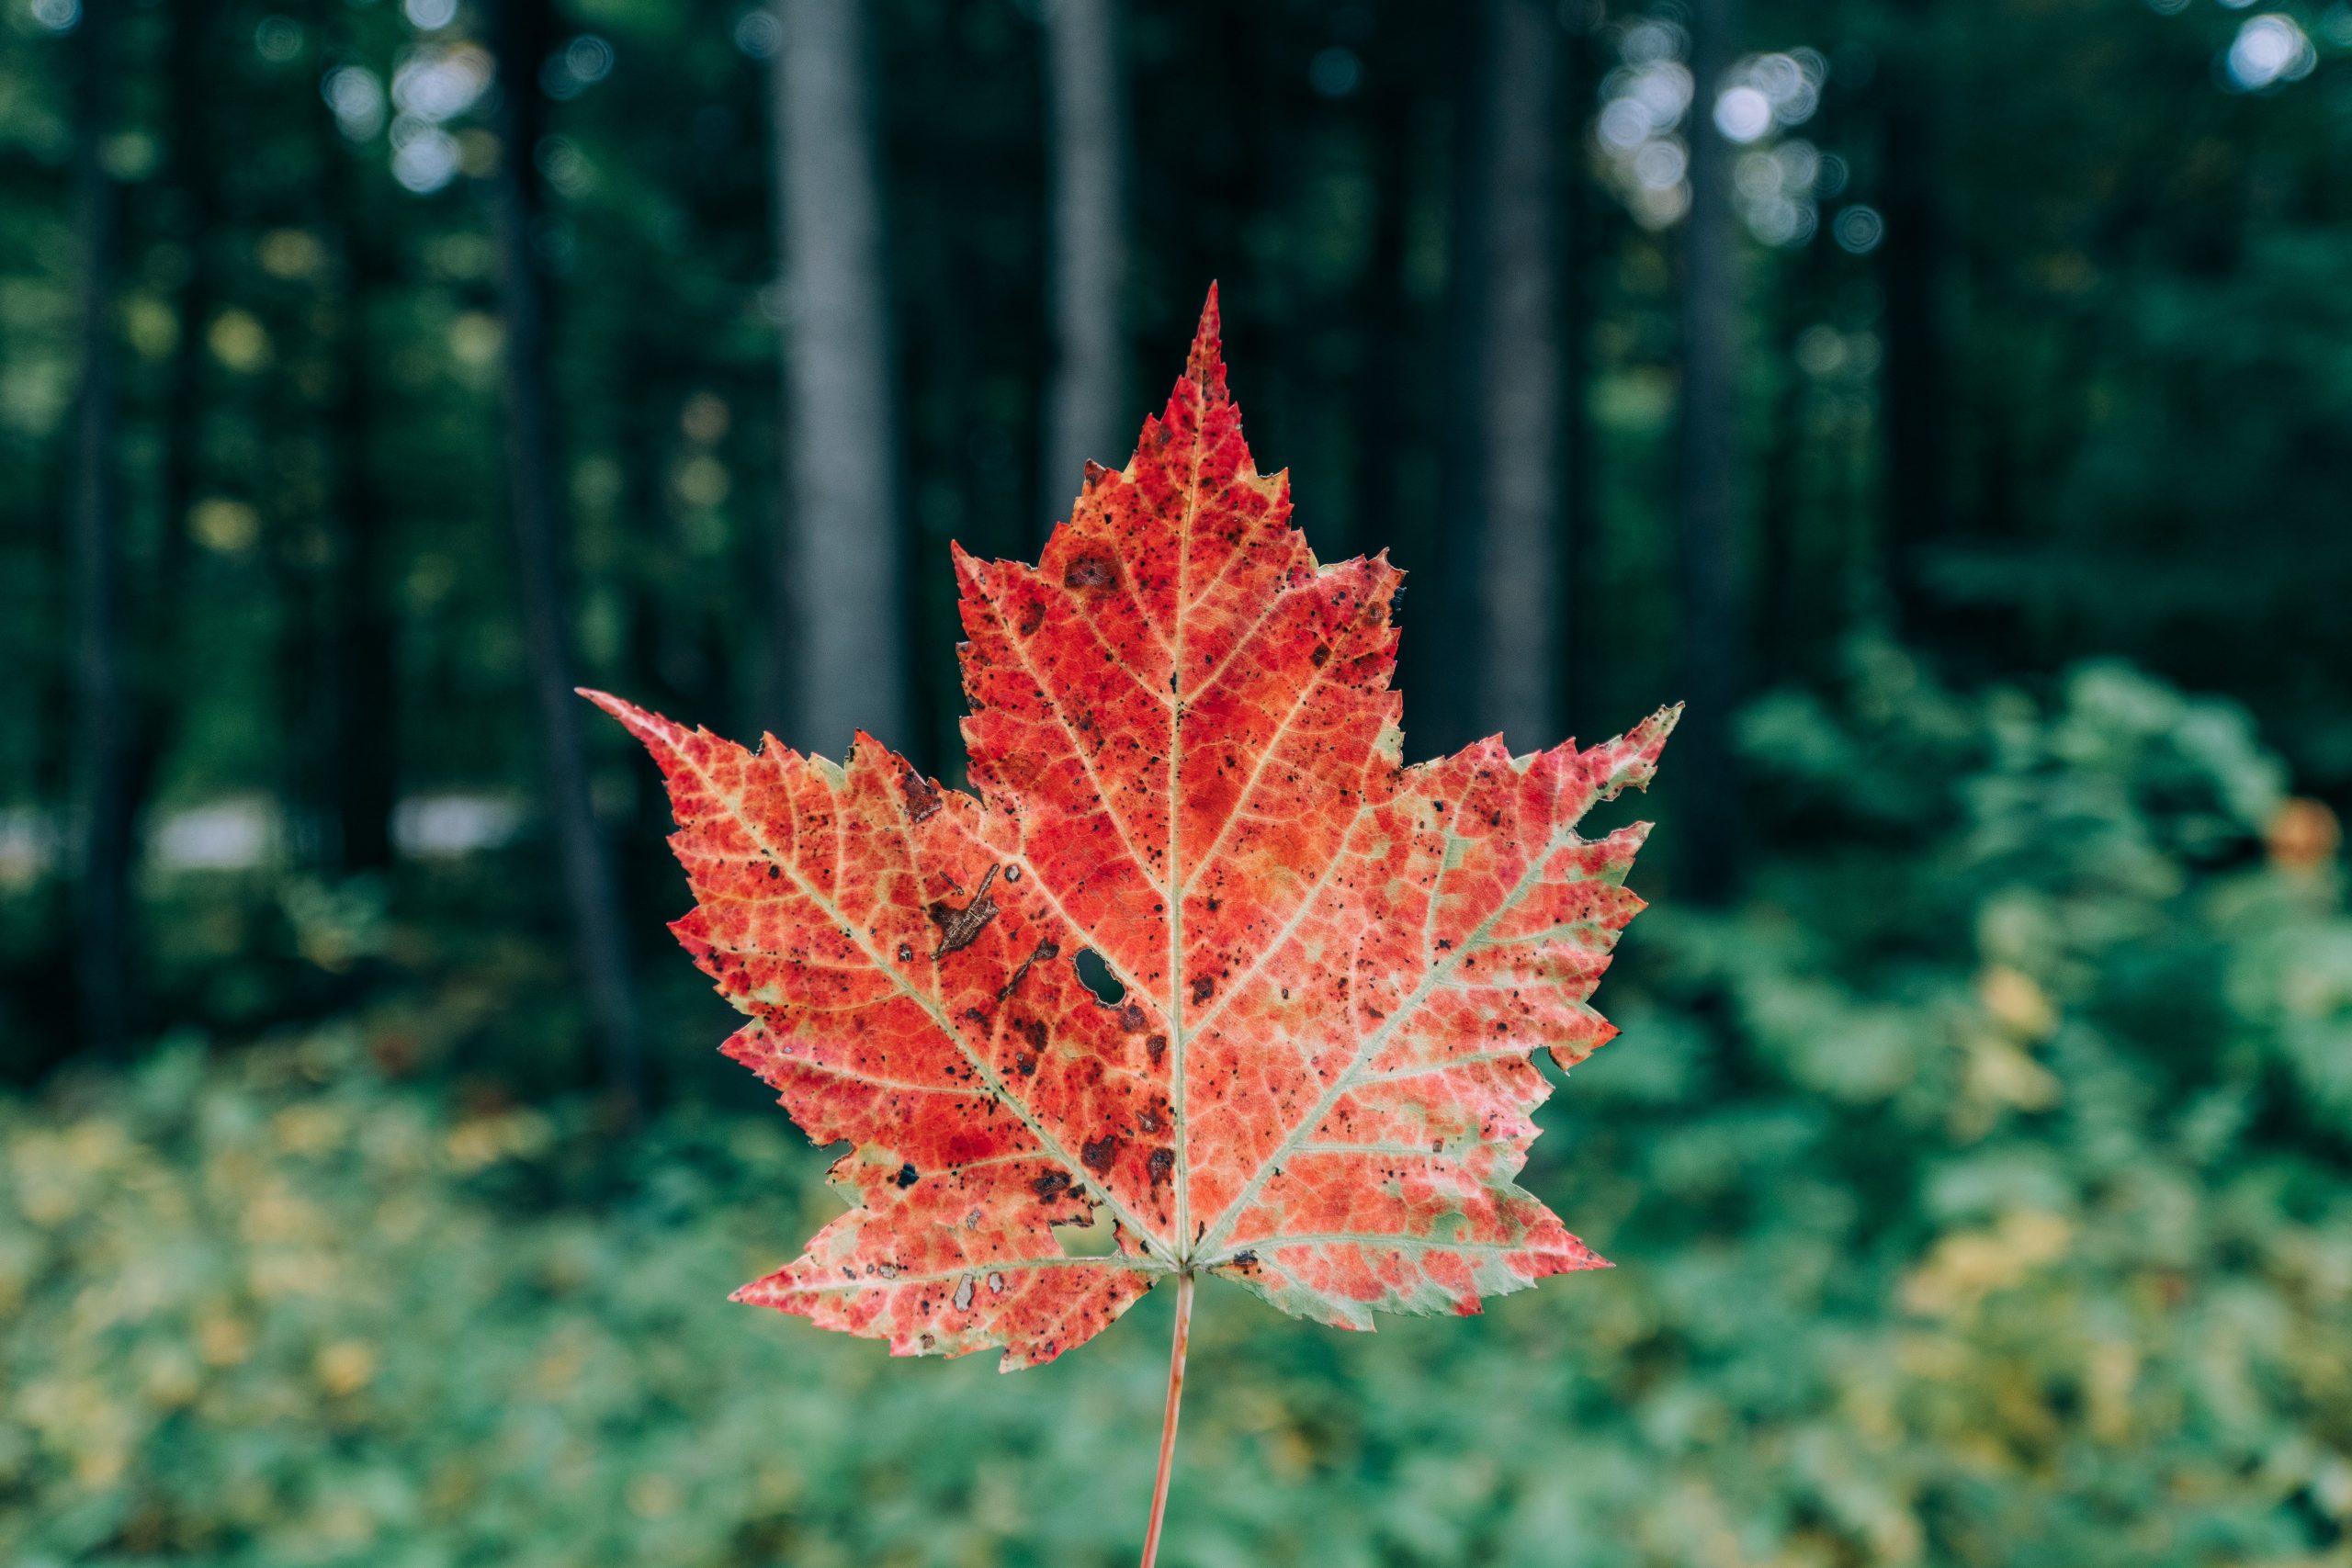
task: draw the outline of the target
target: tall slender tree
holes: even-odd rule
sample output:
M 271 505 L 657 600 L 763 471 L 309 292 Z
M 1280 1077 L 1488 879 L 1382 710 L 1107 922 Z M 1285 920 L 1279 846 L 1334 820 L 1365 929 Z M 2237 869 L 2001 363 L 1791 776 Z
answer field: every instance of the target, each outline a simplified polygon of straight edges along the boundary
M 1115 464 L 1125 412 L 1121 398 L 1125 355 L 1122 301 L 1125 265 L 1125 96 L 1119 46 L 1120 0 L 1050 0 L 1046 12 L 1048 153 L 1051 176 L 1051 318 L 1055 355 L 1047 390 L 1040 479 L 1041 527 L 1048 528 L 1067 513 L 1088 459 Z
M 889 362 L 882 196 L 872 111 L 863 0 L 780 0 L 783 28 L 774 77 L 784 283 L 790 307 L 785 338 L 786 506 L 779 555 L 780 635 L 772 685 L 785 736 L 805 748 L 838 754 L 860 726 L 898 747 L 913 742 L 902 580 L 897 442 Z
M 181 688 L 187 649 L 185 609 L 189 547 L 189 519 L 202 482 L 208 403 L 208 359 L 204 329 L 219 303 L 220 171 L 205 99 L 218 80 L 220 0 L 183 0 L 171 10 L 173 31 L 164 77 L 173 230 L 186 239 L 187 265 L 175 305 L 179 325 L 164 393 L 158 482 L 158 531 L 152 572 L 141 592 L 133 733 L 126 739 L 125 815 L 135 823 L 151 798 L 186 715 Z
M 1545 744 L 1557 724 L 1563 626 L 1557 580 L 1564 517 L 1559 412 L 1562 371 L 1558 267 L 1560 201 L 1556 160 L 1561 38 L 1552 6 L 1542 0 L 1483 0 L 1481 18 L 1487 91 L 1472 108 L 1487 121 L 1482 138 L 1487 152 L 1476 174 L 1486 187 L 1476 206 L 1486 226 L 1476 260 L 1488 275 L 1477 291 L 1479 433 L 1477 461 L 1485 493 L 1483 547 L 1476 591 L 1478 683 L 1472 701 L 1476 729 L 1501 732 L 1518 748 Z
M 377 389 L 381 353 L 370 329 L 372 314 L 390 281 L 387 241 L 376 213 L 375 169 L 361 165 L 324 112 L 314 114 L 314 126 L 325 142 L 322 165 L 331 171 L 328 203 L 341 239 L 342 293 L 335 317 L 336 388 L 329 410 L 337 511 L 341 519 L 331 563 L 328 703 L 334 748 L 329 766 L 338 865 L 345 872 L 384 871 L 392 862 L 391 821 L 398 784 L 397 626 L 390 595 L 390 517 L 374 436 L 381 412 Z
M 1374 218 L 1356 313 L 1372 329 L 1364 333 L 1364 358 L 1351 392 L 1350 429 L 1355 456 L 1355 513 L 1345 547 L 1352 549 L 1358 540 L 1393 543 L 1407 538 L 1408 528 L 1399 493 L 1409 418 L 1419 414 L 1404 399 L 1412 332 L 1406 284 L 1409 236 L 1414 206 L 1424 197 L 1415 175 L 1414 143 L 1423 105 L 1414 73 L 1374 73 L 1368 88 Z
M 1883 386 L 1884 542 L 1899 621 L 1911 637 L 1933 636 L 1939 616 L 1930 580 L 1934 555 L 1948 543 L 1952 523 L 1949 489 L 1945 351 L 1938 312 L 1938 275 L 1942 240 L 1936 199 L 1932 0 L 1897 0 L 1893 16 L 1899 28 L 1881 76 L 1886 227 L 1880 257 L 1885 303 L 1886 347 Z
M 574 681 L 565 593 L 565 536 L 557 479 L 553 411 L 547 360 L 544 289 L 535 246 L 544 199 L 535 156 L 540 134 L 539 68 L 550 40 L 547 0 L 500 0 L 495 15 L 494 50 L 502 88 L 496 112 L 501 153 L 490 186 L 504 330 L 503 379 L 510 495 L 531 684 L 538 718 L 548 804 L 555 829 L 580 979 L 586 992 L 611 1090 L 633 1111 L 640 1097 L 635 1002 L 611 858 L 594 816 Z
M 1713 107 L 1724 85 L 1736 18 L 1735 0 L 1694 0 L 1689 10 L 1695 98 L 1690 115 L 1690 206 L 1684 228 L 1679 310 L 1681 372 L 1677 440 L 1682 695 L 1690 708 L 1678 735 L 1684 803 L 1682 837 L 1686 887 L 1701 898 L 1724 897 L 1733 885 L 1738 840 L 1738 793 L 1729 742 L 1730 709 L 1740 693 L 1743 637 L 1735 584 L 1735 490 L 1737 331 L 1730 146 L 1714 123 Z
M 1446 221 L 1446 293 L 1440 377 L 1446 389 L 1438 434 L 1440 482 L 1436 515 L 1425 525 L 1400 519 L 1399 551 L 1413 572 L 1403 614 L 1413 633 L 1401 638 L 1398 682 L 1413 706 L 1407 718 L 1418 744 L 1442 754 L 1457 749 L 1476 735 L 1483 658 L 1463 659 L 1457 649 L 1476 644 L 1478 574 L 1484 559 L 1489 479 L 1485 426 L 1488 299 L 1493 282 L 1490 255 L 1494 115 L 1488 114 L 1496 62 L 1486 23 L 1491 0 L 1482 0 L 1476 27 L 1456 44 L 1450 107 L 1451 141 Z
M 85 0 L 75 44 L 76 68 L 74 181 L 82 273 L 79 307 L 80 374 L 73 452 L 72 576 L 75 619 L 76 761 L 74 964 L 85 1043 L 99 1052 L 119 1052 L 126 1039 L 130 879 L 134 826 L 125 775 L 130 719 L 127 710 L 119 615 L 121 583 L 119 496 L 116 477 L 117 399 L 113 372 L 113 311 L 119 243 L 120 191 L 105 161 L 118 74 L 113 48 L 118 0 Z
M 1561 107 L 1555 125 L 1563 150 L 1558 178 L 1563 231 L 1560 241 L 1562 389 L 1558 437 L 1566 473 L 1559 487 L 1563 514 L 1555 581 L 1561 607 L 1557 716 L 1559 728 L 1573 736 L 1589 722 L 1588 694 L 1590 678 L 1577 651 L 1595 641 L 1585 615 L 1593 603 L 1587 587 L 1600 524 L 1595 461 L 1599 447 L 1589 412 L 1598 267 L 1611 254 L 1624 209 L 1605 195 L 1581 153 L 1604 72 L 1604 0 L 1570 0 L 1559 9 L 1566 37 L 1562 64 Z

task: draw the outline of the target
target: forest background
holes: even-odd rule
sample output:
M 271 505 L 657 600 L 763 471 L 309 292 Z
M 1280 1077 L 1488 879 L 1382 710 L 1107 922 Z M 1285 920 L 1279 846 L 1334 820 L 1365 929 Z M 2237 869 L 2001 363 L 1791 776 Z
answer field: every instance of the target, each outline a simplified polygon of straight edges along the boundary
M 1149 1479 L 1164 1303 L 1069 1361 L 1009 1380 L 973 1361 L 912 1364 L 723 1301 L 833 1210 L 812 1151 L 714 1049 L 730 1017 L 660 929 L 684 903 L 651 770 L 568 693 L 590 682 L 711 727 L 839 754 L 854 724 L 960 778 L 950 539 L 982 556 L 1032 555 L 1092 459 L 1119 464 L 1218 280 L 1235 392 L 1322 559 L 1386 547 L 1408 572 L 1400 684 L 1415 757 L 1500 729 L 1521 750 L 1688 699 L 1636 885 L 1651 901 L 1600 999 L 1626 1033 L 1553 1100 L 1526 1182 L 1621 1268 L 1497 1303 L 1487 1318 L 1342 1337 L 1206 1292 L 1165 1562 L 1188 1564 L 2352 1564 L 2352 948 L 2338 822 L 2352 795 L 2352 5 L 2324 0 L 1490 0 L 1458 6 L 1148 0 L 0 0 L 0 1559 L 30 1563 L 1066 1563 L 1123 1561 Z

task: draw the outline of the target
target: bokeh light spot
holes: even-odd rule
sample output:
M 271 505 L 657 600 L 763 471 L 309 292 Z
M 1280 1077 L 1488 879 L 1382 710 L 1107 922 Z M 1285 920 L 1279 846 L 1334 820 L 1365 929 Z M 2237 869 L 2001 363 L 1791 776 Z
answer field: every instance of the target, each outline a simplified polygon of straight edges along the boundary
M 1879 212 L 1870 206 L 1858 204 L 1844 208 L 1837 216 L 1832 226 L 1833 237 L 1841 249 L 1854 254 L 1865 254 L 1875 249 L 1884 238 L 1884 222 Z
M 1308 73 L 1310 87 L 1320 96 L 1336 99 L 1347 96 L 1355 91 L 1363 78 L 1363 62 L 1354 51 L 1341 46 L 1332 46 L 1317 52 L 1311 61 Z
M 2232 83 L 2243 90 L 2255 91 L 2309 74 L 2316 62 L 2316 54 L 2309 38 L 2292 18 L 2281 13 L 2266 13 L 2243 22 L 2225 56 L 2224 68 Z
M 1773 118 L 1770 101 L 1761 90 L 1754 86 L 1741 85 L 1730 88 L 1718 96 L 1713 110 L 1713 120 L 1718 130 L 1729 140 L 1742 144 L 1756 141 L 1772 128 Z

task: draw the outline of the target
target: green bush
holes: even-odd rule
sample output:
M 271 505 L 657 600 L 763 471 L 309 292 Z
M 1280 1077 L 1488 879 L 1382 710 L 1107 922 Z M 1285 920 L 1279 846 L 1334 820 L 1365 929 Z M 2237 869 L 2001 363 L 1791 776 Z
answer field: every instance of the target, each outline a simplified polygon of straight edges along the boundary
M 1746 728 L 1770 850 L 1737 910 L 1702 915 L 1665 897 L 1634 929 L 1601 1000 L 1627 1032 L 1552 1103 L 1529 1182 L 1622 1267 L 1510 1298 L 1474 1323 L 1402 1321 L 1359 1337 L 1287 1321 L 1214 1284 L 1204 1294 L 1166 1561 L 1184 1564 L 2352 1564 L 2352 932 L 2324 811 L 2295 802 L 2236 713 L 2105 665 L 2076 671 L 2054 699 L 1947 694 L 1891 651 L 1864 649 L 1841 696 L 1761 703 Z M 1147 1495 L 1168 1321 L 1160 1301 L 1072 1358 L 1012 1378 L 974 1360 L 890 1364 L 878 1348 L 724 1302 L 831 1213 L 816 1154 L 783 1122 L 683 1106 L 623 1139 L 584 1101 L 526 1108 L 384 1077 L 365 1020 L 234 1052 L 180 1043 L 129 1074 L 77 1077 L 0 1108 L 0 1561 L 15 1563 L 1112 1563 L 1131 1560 Z

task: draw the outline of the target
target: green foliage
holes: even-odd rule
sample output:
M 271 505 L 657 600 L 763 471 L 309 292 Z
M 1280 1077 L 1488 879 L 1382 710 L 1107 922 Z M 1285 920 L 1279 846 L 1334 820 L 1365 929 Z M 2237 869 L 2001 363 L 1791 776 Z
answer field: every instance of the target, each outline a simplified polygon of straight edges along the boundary
M 1183 1564 L 1972 1564 L 2093 1568 L 2220 1562 L 2341 1568 L 2352 1546 L 2352 925 L 2324 834 L 2290 834 L 2279 772 L 2233 706 L 2190 699 L 2117 664 L 2078 669 L 2046 705 L 2012 690 L 1956 696 L 1883 648 L 1860 650 L 1838 701 L 1775 697 L 1747 726 L 1778 845 L 1741 910 L 1698 918 L 1662 897 L 1611 976 L 1625 1032 L 1553 1100 L 1529 1181 L 1621 1268 L 1509 1299 L 1473 1325 L 1400 1323 L 1358 1337 L 1272 1318 L 1214 1286 L 1203 1297 L 1168 1560 Z M 888 1365 L 878 1350 L 722 1300 L 834 1204 L 782 1118 L 682 1108 L 625 1143 L 578 1101 L 533 1110 L 385 1077 L 392 1030 L 379 1019 L 229 1055 L 180 1044 L 130 1074 L 79 1077 L 0 1107 L 0 1560 L 35 1563 L 1117 1563 L 1148 1483 L 1167 1304 L 1149 1302 L 1088 1354 L 1012 1380 L 974 1361 Z

